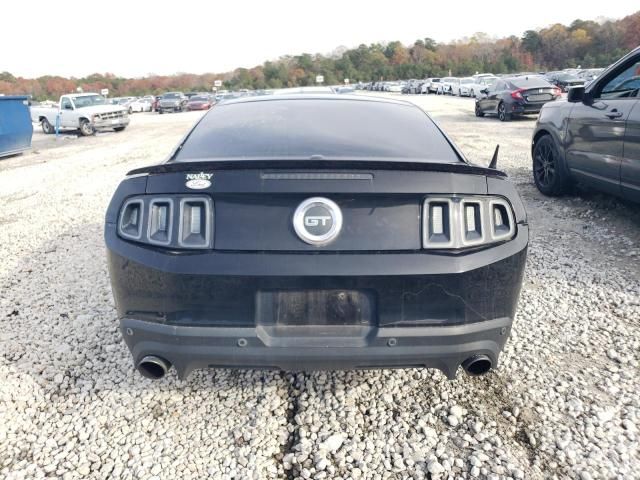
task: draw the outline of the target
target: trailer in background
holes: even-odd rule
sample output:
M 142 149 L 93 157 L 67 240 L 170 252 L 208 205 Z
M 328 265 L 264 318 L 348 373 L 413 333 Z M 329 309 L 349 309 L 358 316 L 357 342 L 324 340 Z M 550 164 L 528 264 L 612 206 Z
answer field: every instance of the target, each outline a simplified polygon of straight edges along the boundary
M 31 143 L 33 131 L 33 127 L 31 121 L 29 106 L 29 98 L 26 96 L 0 96 L 0 157 L 16 154 L 31 148 Z

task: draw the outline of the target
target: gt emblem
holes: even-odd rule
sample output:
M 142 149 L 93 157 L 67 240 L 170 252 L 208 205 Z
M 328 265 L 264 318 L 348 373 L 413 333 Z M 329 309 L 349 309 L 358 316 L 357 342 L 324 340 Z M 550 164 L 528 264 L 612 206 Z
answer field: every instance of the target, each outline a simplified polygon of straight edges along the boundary
M 302 202 L 297 208 L 293 217 L 293 224 L 295 232 L 301 240 L 311 245 L 318 246 L 322 246 L 326 245 L 335 239 L 340 233 L 342 226 L 342 214 L 338 205 L 334 202 L 328 199 L 320 197 L 313 197 Z
M 326 226 L 328 221 L 330 221 L 332 217 L 330 216 L 308 216 L 304 217 L 304 222 L 305 226 L 312 227 L 318 226 L 319 225 Z

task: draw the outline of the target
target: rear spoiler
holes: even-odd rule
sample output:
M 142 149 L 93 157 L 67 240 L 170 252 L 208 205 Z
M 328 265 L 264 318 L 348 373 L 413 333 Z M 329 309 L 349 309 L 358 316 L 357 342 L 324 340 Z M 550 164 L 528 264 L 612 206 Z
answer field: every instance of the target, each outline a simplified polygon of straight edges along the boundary
M 160 174 L 186 172 L 196 172 L 216 170 L 234 170 L 253 169 L 274 170 L 278 169 L 299 170 L 339 170 L 346 169 L 369 170 L 394 170 L 427 171 L 479 175 L 494 177 L 507 177 L 506 173 L 496 169 L 484 167 L 463 162 L 453 163 L 435 163 L 411 161 L 324 160 L 317 160 L 304 159 L 300 160 L 229 160 L 178 162 L 170 162 L 134 169 L 128 172 L 127 176 L 145 174 Z

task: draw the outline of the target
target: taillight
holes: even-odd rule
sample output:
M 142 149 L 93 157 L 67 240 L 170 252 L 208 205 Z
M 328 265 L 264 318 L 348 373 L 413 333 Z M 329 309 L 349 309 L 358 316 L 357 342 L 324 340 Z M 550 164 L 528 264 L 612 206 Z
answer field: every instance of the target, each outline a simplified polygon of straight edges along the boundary
M 509 240 L 514 236 L 516 229 L 514 214 L 509 202 L 505 198 L 494 196 L 452 196 L 427 198 L 424 203 L 423 214 L 423 249 L 458 249 L 501 242 Z
M 556 96 L 560 96 L 562 94 L 562 90 L 558 87 L 557 86 L 553 88 L 553 95 Z
M 523 92 L 526 90 L 522 88 L 516 90 L 511 93 L 511 97 L 518 100 L 524 100 L 522 93 Z
M 120 210 L 118 225 L 118 233 L 123 238 L 143 243 L 178 249 L 205 249 L 212 248 L 213 230 L 213 203 L 210 197 L 190 195 L 169 195 L 160 197 L 145 195 L 127 199 Z

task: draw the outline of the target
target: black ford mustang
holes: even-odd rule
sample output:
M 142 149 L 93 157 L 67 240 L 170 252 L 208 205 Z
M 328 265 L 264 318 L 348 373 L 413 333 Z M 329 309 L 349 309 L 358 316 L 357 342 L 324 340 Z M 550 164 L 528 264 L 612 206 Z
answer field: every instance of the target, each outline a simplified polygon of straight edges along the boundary
M 356 96 L 315 94 L 248 98 L 224 103 L 206 114 L 163 164 L 131 171 L 116 191 L 107 211 L 105 233 L 111 279 L 123 335 L 141 374 L 160 379 L 173 364 L 182 378 L 195 368 L 222 367 L 297 369 L 333 369 L 418 366 L 439 368 L 451 379 L 461 364 L 469 374 L 483 374 L 495 366 L 511 328 L 523 276 L 529 233 L 522 202 L 503 172 L 469 164 L 427 114 L 409 102 Z

